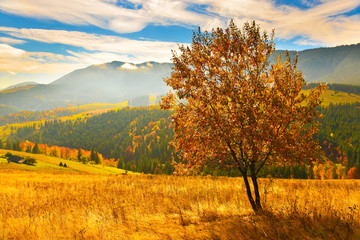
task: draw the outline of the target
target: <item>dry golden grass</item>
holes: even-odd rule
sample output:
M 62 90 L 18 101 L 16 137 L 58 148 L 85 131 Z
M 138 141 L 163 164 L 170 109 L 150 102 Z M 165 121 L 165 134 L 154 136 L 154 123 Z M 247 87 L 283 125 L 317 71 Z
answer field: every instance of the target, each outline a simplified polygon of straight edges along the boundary
M 358 229 L 360 224 L 359 208 L 360 200 L 360 181 L 350 180 L 332 180 L 328 181 L 308 180 L 261 180 L 263 200 L 267 210 L 263 215 L 257 216 L 253 214 L 245 194 L 242 178 L 208 177 L 184 177 L 141 175 L 102 175 L 78 174 L 62 172 L 55 173 L 33 172 L 16 170 L 8 171 L 1 169 L 0 174 L 0 239 L 171 239 L 356 239 L 360 237 Z

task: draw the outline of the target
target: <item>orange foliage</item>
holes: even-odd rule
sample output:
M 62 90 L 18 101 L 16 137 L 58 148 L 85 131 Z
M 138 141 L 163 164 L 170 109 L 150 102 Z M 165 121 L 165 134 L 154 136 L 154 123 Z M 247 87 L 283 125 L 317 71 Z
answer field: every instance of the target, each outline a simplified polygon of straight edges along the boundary
M 50 147 L 46 144 L 38 144 L 39 148 L 40 154 L 48 155 L 62 158 L 70 160 L 78 160 L 78 152 L 79 150 L 75 148 L 71 148 L 55 146 L 50 146 Z M 98 153 L 99 158 L 101 163 L 107 166 L 117 166 L 116 164 L 116 160 L 114 159 L 107 159 L 102 156 L 102 154 Z M 30 141 L 20 142 L 20 147 L 22 151 L 26 151 L 27 149 L 32 150 L 35 144 L 36 143 L 28 142 Z M 81 153 L 81 155 L 87 158 L 88 159 L 90 159 L 91 151 L 80 149 Z M 132 150 L 130 146 L 131 151 L 132 153 Z
M 353 168 L 350 168 L 347 174 L 347 178 L 350 179 L 360 179 L 360 174 L 359 170 L 355 167 L 351 167 Z

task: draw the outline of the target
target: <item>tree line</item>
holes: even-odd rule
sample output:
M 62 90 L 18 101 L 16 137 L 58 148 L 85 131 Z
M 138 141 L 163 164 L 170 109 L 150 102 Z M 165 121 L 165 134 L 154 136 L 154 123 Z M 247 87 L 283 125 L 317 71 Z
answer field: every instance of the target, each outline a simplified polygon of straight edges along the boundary
M 118 168 L 147 173 L 160 173 L 171 174 L 174 169 L 171 164 L 173 149 L 168 144 L 173 138 L 173 130 L 170 118 L 171 111 L 160 110 L 156 107 L 144 107 L 140 108 L 126 108 L 83 119 L 65 121 L 53 120 L 46 121 L 43 126 L 35 125 L 21 127 L 15 130 L 13 135 L 9 138 L 10 144 L 14 150 L 19 150 L 18 143 L 27 140 L 31 142 L 78 149 L 93 149 L 100 153 L 104 159 L 114 159 Z M 360 103 L 345 104 L 331 105 L 325 107 L 321 107 L 317 109 L 322 116 L 319 120 L 319 131 L 316 137 L 322 148 L 328 161 L 313 167 L 298 165 L 267 166 L 261 171 L 262 176 L 270 176 L 284 178 L 344 178 L 352 167 L 360 168 Z M 235 169 L 229 169 L 222 166 L 209 166 L 202 169 L 205 174 L 232 176 L 241 176 L 240 172 Z

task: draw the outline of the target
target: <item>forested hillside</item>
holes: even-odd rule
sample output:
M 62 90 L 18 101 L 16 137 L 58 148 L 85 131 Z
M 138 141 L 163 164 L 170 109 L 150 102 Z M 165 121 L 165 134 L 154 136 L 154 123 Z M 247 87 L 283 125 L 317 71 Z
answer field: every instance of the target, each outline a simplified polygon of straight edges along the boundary
M 119 159 L 118 167 L 130 170 L 147 173 L 170 173 L 174 170 L 171 164 L 171 156 L 172 150 L 168 144 L 173 137 L 173 133 L 169 119 L 170 112 L 161 110 L 155 107 L 143 107 L 141 108 L 126 108 L 118 110 L 110 111 L 101 115 L 95 116 L 89 118 L 63 121 L 53 120 L 47 121 L 39 130 L 37 125 L 26 126 L 18 129 L 16 134 L 10 137 L 10 140 L 17 140 L 21 141 L 28 140 L 32 142 L 45 143 L 51 146 L 53 145 L 74 148 L 91 149 L 95 149 L 106 158 L 112 158 Z
M 327 107 L 321 107 L 319 111 L 323 116 L 323 117 L 319 119 L 320 125 L 319 132 L 317 137 L 328 158 L 335 162 L 340 163 L 342 162 L 350 167 L 355 166 L 360 167 L 360 102 L 350 104 L 341 104 L 335 105 L 331 104 Z
M 112 111 L 99 115 L 85 118 L 64 121 L 54 120 L 49 120 L 42 126 L 35 124 L 19 128 L 8 140 L 15 141 L 23 141 L 28 140 L 32 142 L 45 143 L 51 146 L 59 146 L 80 149 L 95 149 L 106 158 L 119 160 L 118 166 L 129 170 L 148 173 L 171 173 L 173 169 L 170 163 L 172 151 L 168 144 L 173 139 L 173 134 L 169 111 L 163 111 L 156 107 L 144 107 L 140 108 L 127 108 Z M 341 164 L 349 169 L 354 166 L 359 166 L 360 152 L 360 102 L 348 104 L 329 105 L 318 109 L 323 116 L 320 120 L 320 130 L 317 137 L 328 159 L 334 164 Z M 219 174 L 237 174 L 233 172 L 223 171 Z M 299 173 L 299 177 L 310 173 L 300 169 L 304 173 Z M 215 173 L 210 169 L 204 169 L 208 173 Z M 281 176 L 287 177 L 291 175 L 285 173 Z

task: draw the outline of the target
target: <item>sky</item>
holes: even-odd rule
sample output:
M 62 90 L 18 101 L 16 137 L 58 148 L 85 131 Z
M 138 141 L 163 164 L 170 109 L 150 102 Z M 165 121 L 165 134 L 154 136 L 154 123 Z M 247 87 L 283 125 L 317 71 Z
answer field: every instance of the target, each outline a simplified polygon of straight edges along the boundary
M 360 43 L 360 0 L 216 0 L 56 0 L 0 0 L 0 89 L 17 83 L 33 81 L 41 83 L 49 83 L 74 70 L 94 64 L 116 61 L 139 63 L 148 61 L 171 62 L 171 50 L 177 50 L 179 45 L 188 44 L 192 42 L 192 33 L 200 27 L 202 31 L 219 27 L 226 28 L 231 18 L 240 28 L 245 23 L 253 20 L 268 32 L 275 28 L 276 49 L 301 50 L 312 48 L 354 44 Z

